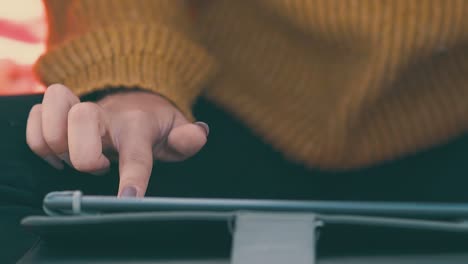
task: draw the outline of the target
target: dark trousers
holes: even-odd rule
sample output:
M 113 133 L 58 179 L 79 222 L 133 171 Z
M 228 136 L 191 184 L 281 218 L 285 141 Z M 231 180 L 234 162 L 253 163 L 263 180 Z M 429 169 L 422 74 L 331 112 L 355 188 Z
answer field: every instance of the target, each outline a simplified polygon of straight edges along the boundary
M 451 202 L 468 202 L 468 136 L 460 137 L 447 144 L 395 161 L 365 169 L 343 172 L 326 172 L 318 170 L 308 170 L 297 164 L 284 160 L 281 155 L 256 137 L 237 120 L 210 103 L 202 99 L 196 105 L 195 114 L 199 120 L 207 122 L 210 126 L 211 132 L 208 143 L 200 153 L 188 161 L 177 163 L 155 163 L 153 170 L 153 174 L 147 194 L 154 196 L 248 198 L 351 200 L 428 201 Z M 95 176 L 79 173 L 69 168 L 62 171 L 56 171 L 31 152 L 25 142 L 25 128 L 27 115 L 32 105 L 41 101 L 42 96 L 0 97 L 0 263 L 15 262 L 37 239 L 34 235 L 27 233 L 19 227 L 19 220 L 26 215 L 41 213 L 40 206 L 44 194 L 52 190 L 81 189 L 86 194 L 105 194 L 112 195 L 116 194 L 118 172 L 115 165 L 107 176 Z

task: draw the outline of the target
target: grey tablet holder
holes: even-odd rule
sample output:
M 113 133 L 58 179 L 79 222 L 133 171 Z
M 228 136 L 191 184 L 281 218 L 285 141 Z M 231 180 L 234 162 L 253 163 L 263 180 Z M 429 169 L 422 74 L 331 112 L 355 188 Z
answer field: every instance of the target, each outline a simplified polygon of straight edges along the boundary
M 276 264 L 285 263 L 308 264 L 315 263 L 316 228 L 321 225 L 314 214 L 263 213 L 248 212 L 246 213 L 238 213 L 236 217 L 236 226 L 233 241 L 233 248 L 231 258 L 231 264 L 254 264 L 263 263 Z
M 462 221 L 430 220 L 381 216 L 328 214 L 308 212 L 296 212 L 253 210 L 237 210 L 233 211 L 227 211 L 221 214 L 232 226 L 233 239 L 231 257 L 231 264 L 281 264 L 287 263 L 302 264 L 316 264 L 316 246 L 318 239 L 318 229 L 325 224 L 341 224 L 375 226 L 383 226 L 400 228 L 421 229 L 457 232 L 468 232 L 468 222 Z M 78 190 L 68 192 L 51 192 L 45 200 L 58 197 L 72 200 L 67 202 L 69 206 L 67 210 L 54 208 L 50 208 L 47 203 L 44 203 L 44 211 L 51 216 L 58 216 L 63 215 L 79 217 L 85 215 L 97 215 L 87 210 L 82 200 L 86 198 Z M 204 216 L 209 217 L 213 212 L 196 211 L 184 212 L 184 216 Z M 156 218 L 169 213 L 164 211 L 149 212 Z M 106 213 L 102 215 L 110 215 Z

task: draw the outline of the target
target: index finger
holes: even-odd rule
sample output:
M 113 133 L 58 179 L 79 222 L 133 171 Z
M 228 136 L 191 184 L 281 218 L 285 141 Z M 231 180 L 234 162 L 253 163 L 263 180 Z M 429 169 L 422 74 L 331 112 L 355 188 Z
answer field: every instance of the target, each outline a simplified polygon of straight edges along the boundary
M 119 145 L 118 149 L 119 155 L 119 165 L 120 179 L 118 197 L 143 197 L 146 191 L 151 174 L 153 165 L 152 138 L 148 136 L 142 135 L 141 130 L 144 130 L 140 127 L 130 127 L 122 132 L 119 138 Z

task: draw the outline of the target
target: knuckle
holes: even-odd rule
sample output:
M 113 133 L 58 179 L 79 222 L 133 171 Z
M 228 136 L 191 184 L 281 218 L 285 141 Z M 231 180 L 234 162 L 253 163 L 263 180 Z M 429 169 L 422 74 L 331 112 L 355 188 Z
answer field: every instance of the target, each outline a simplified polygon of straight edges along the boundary
M 66 102 L 66 105 L 70 104 L 71 105 L 75 104 L 80 102 L 79 98 L 70 90 L 65 86 L 61 84 L 52 84 L 46 89 L 43 100 L 43 103 L 47 105 L 50 104 L 55 104 L 59 103 L 63 105 L 63 102 Z
M 66 150 L 67 146 L 67 140 L 66 136 L 65 136 L 60 133 L 44 133 L 44 139 L 48 146 L 54 150 L 58 152 L 61 152 Z M 51 130 L 46 130 L 49 131 Z
M 67 137 L 66 133 L 64 133 L 59 129 L 53 128 L 49 126 L 50 127 L 44 127 L 43 130 L 43 137 L 45 142 L 54 152 L 61 153 L 66 151 L 68 147 L 67 146 Z
M 57 97 L 61 98 L 69 95 L 70 94 L 70 90 L 69 92 L 68 88 L 61 84 L 53 84 L 47 87 L 44 97 Z
M 140 132 L 141 133 L 151 133 L 152 130 L 147 128 L 153 127 L 153 126 L 157 120 L 151 113 L 140 110 L 134 110 L 127 112 L 123 113 L 121 117 L 124 122 L 125 123 L 129 131 L 135 132 L 135 130 Z
M 124 144 L 119 151 L 120 157 L 119 159 L 120 163 L 120 182 L 125 185 L 130 184 L 137 186 L 142 190 L 146 189 L 146 185 L 150 177 L 153 165 L 153 155 L 152 151 L 151 146 L 140 143 L 138 146 L 134 145 L 129 146 Z M 128 141 L 125 142 L 129 143 Z
M 145 168 L 149 168 L 151 167 L 153 162 L 152 157 L 148 158 L 148 155 L 144 154 L 146 153 L 136 152 L 132 152 L 128 154 L 125 160 L 125 163 L 139 166 Z
M 87 102 L 83 103 L 80 103 L 73 106 L 72 107 L 69 112 L 68 117 L 69 122 L 83 122 L 91 119 L 95 119 L 97 118 L 99 113 L 99 109 L 97 105 L 93 103 Z
M 144 122 L 148 120 L 150 118 L 151 114 L 145 111 L 137 109 L 138 110 L 133 110 L 123 113 L 123 118 L 129 121 L 134 122 Z
M 29 115 L 31 116 L 37 113 L 38 112 L 40 112 L 42 108 L 42 104 L 36 104 L 31 108 L 30 113 Z

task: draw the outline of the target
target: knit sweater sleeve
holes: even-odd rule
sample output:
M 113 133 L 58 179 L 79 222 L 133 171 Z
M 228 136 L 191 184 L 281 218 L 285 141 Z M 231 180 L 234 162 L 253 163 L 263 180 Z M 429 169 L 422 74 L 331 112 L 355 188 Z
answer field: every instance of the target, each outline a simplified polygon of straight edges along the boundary
M 193 29 L 194 25 L 189 6 L 182 0 L 44 0 L 48 23 L 47 50 L 38 60 L 35 66 L 35 72 L 44 84 L 63 83 L 77 94 L 81 95 L 111 87 L 138 87 L 156 92 L 172 101 L 187 117 L 191 118 L 191 104 L 200 93 L 204 84 L 216 72 L 216 62 L 197 41 L 197 36 Z

